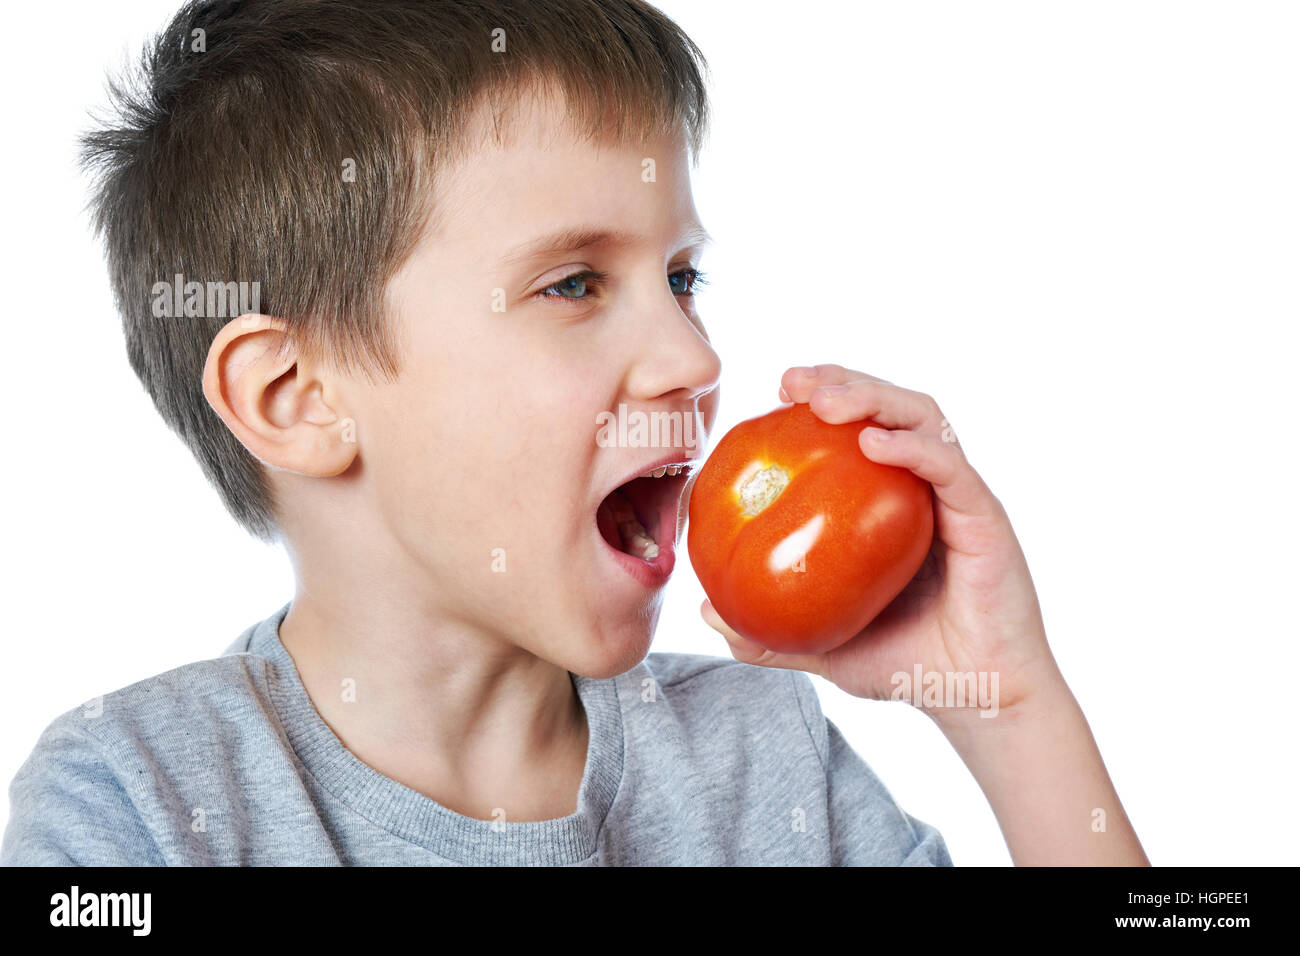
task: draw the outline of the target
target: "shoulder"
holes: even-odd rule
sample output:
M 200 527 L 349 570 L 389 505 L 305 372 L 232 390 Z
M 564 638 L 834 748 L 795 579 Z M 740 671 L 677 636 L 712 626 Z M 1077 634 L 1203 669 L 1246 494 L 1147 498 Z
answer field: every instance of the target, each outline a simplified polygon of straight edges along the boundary
M 146 741 L 241 722 L 255 712 L 265 712 L 268 705 L 269 661 L 246 652 L 192 662 L 103 694 L 57 717 L 45 734 L 64 735 L 79 733 L 109 750 L 131 742 Z
M 801 671 L 763 667 L 740 662 L 730 658 L 696 654 L 655 652 L 648 655 L 638 669 L 643 700 L 648 677 L 677 717 L 717 729 L 729 725 L 767 736 L 779 732 L 813 748 L 824 765 L 827 757 L 826 726 L 816 691 L 808 675 Z
M 779 860 L 856 865 L 914 865 L 951 863 L 938 831 L 902 811 L 882 782 L 824 713 L 812 678 L 803 671 L 761 667 L 725 658 L 691 654 L 657 653 L 648 655 L 625 690 L 631 698 L 624 703 L 635 736 L 656 756 L 664 777 L 675 788 L 694 795 L 711 795 L 731 827 L 763 834 L 769 849 L 780 847 Z M 807 842 L 788 842 L 792 811 L 796 833 L 809 835 Z
M 815 694 L 804 672 L 746 664 L 731 658 L 698 654 L 655 652 L 646 656 L 642 666 L 660 688 L 666 690 L 673 688 L 684 690 L 688 693 L 699 693 L 722 688 L 738 688 L 761 691 L 794 692 L 801 683 Z
M 110 751 L 125 738 L 152 738 L 211 721 L 228 721 L 248 712 L 249 708 L 261 708 L 266 694 L 270 665 L 266 659 L 247 652 L 235 652 L 236 644 L 217 657 L 188 663 L 99 695 L 59 715 L 45 728 L 37 744 L 36 752 L 53 745 L 67 746 L 79 741 L 84 746 Z
M 58 715 L 45 727 L 9 786 L 10 814 L 0 855 L 4 865 L 161 865 L 163 860 L 149 823 L 160 801 L 160 781 L 202 776 L 242 747 L 240 739 L 252 723 L 268 720 L 273 710 L 268 698 L 269 662 L 252 654 L 228 652 L 219 657 L 193 662 L 104 693 Z

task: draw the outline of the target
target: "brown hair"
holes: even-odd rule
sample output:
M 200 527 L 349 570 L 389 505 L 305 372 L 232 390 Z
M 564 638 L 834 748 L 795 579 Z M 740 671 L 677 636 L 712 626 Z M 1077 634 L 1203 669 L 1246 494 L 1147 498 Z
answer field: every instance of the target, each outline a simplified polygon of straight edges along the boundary
M 233 315 L 157 317 L 155 284 L 181 277 L 200 282 L 258 282 L 259 311 L 285 319 L 296 347 L 372 376 L 393 377 L 399 365 L 383 293 L 431 217 L 436 172 L 465 157 L 467 120 L 484 101 L 501 116 L 513 98 L 558 80 L 576 129 L 605 140 L 679 130 L 696 159 L 708 129 L 707 64 L 698 48 L 669 18 L 643 0 L 221 0 L 188 3 L 146 48 L 137 70 L 108 84 L 114 114 L 82 138 L 82 163 L 95 177 L 91 207 L 96 231 L 103 238 L 116 305 L 122 317 L 129 360 L 163 418 L 190 448 L 233 516 L 260 539 L 275 540 L 274 504 L 262 467 L 221 421 L 203 396 L 201 376 L 211 341 Z

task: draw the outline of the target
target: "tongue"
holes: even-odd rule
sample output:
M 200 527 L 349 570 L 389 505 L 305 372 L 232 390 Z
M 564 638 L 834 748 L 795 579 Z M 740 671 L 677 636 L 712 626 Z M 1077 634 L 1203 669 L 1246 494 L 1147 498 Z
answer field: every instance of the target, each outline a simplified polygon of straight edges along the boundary
M 617 528 L 622 550 L 628 554 L 649 561 L 657 557 L 659 552 L 658 545 L 642 525 L 638 519 L 631 503 L 620 490 L 615 490 L 607 499 L 611 513 Z

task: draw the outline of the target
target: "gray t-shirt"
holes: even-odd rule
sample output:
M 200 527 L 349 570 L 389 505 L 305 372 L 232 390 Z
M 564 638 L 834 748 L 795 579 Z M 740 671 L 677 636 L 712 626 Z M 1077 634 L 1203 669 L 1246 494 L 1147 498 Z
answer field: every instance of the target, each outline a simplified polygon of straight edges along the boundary
M 823 713 L 808 675 L 701 655 L 654 653 L 621 676 L 600 680 L 571 675 L 590 724 L 587 759 L 574 815 L 536 822 L 468 818 L 373 770 L 349 751 L 318 715 L 277 632 L 289 604 L 247 631 L 218 658 L 192 663 L 128 686 L 58 717 L 47 727 L 10 786 L 11 814 L 0 852 L 2 865 L 952 865 L 938 831 L 905 813 Z

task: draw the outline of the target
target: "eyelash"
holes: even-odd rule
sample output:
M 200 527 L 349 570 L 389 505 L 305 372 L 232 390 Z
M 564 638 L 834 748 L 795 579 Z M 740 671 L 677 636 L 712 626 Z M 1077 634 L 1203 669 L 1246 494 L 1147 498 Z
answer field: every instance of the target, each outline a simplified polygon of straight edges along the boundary
M 590 297 L 585 295 L 576 299 L 550 291 L 563 284 L 575 279 L 583 279 L 600 285 L 610 277 L 608 273 L 592 270 L 583 270 L 564 277 L 536 293 L 539 298 L 578 302 Z M 697 286 L 708 284 L 707 274 L 690 266 L 673 272 L 669 277 L 685 274 L 688 278 L 688 291 L 673 293 L 678 296 L 693 297 Z

